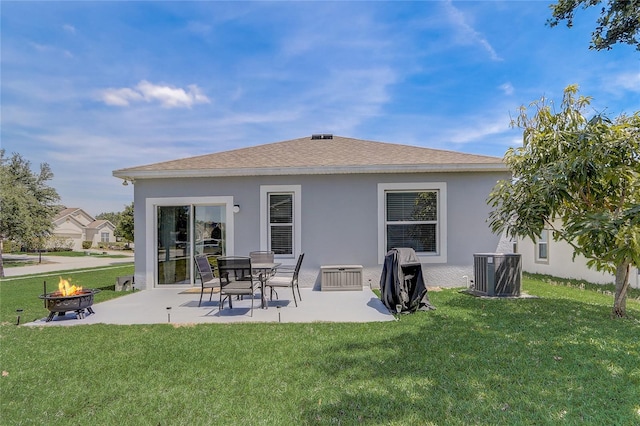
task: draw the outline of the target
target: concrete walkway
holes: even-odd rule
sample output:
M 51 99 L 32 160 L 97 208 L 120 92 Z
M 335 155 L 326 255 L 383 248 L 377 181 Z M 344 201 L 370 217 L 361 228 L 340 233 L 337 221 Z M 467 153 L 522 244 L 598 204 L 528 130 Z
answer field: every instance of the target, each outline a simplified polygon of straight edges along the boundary
M 254 301 L 253 315 L 251 316 L 251 299 L 233 300 L 234 309 L 229 309 L 226 303 L 224 310 L 219 309 L 218 294 L 213 294 L 211 303 L 208 294 L 204 294 L 202 306 L 198 307 L 200 294 L 192 288 L 167 288 L 138 291 L 115 299 L 93 305 L 94 314 L 87 314 L 84 319 L 77 319 L 75 312 L 67 312 L 65 316 L 55 316 L 53 320 L 47 323 L 44 318 L 24 325 L 37 326 L 64 326 L 98 324 L 151 324 L 164 323 L 181 324 L 259 322 L 296 322 L 300 323 L 323 322 L 370 322 L 393 321 L 394 317 L 370 288 L 366 287 L 361 291 L 321 291 L 309 288 L 300 288 L 302 299 L 296 308 L 289 289 L 279 289 L 280 300 L 269 301 L 267 309 L 260 309 L 259 294 Z M 63 271 L 104 267 L 133 262 L 133 257 L 122 258 L 42 256 L 43 263 L 35 265 L 5 268 L 6 279 L 19 279 L 20 275 L 42 274 L 56 275 Z M 9 258 L 13 255 L 3 256 Z
M 42 263 L 37 263 L 25 266 L 5 267 L 4 272 L 6 278 L 24 275 L 41 274 L 71 270 L 92 268 L 116 265 L 127 263 L 133 263 L 134 257 L 133 252 L 122 252 L 107 252 L 111 255 L 122 255 L 127 256 L 122 258 L 102 257 L 90 255 L 79 257 L 52 256 L 42 255 L 41 259 Z M 35 262 L 40 261 L 39 256 L 27 255 L 3 254 L 3 260 L 28 260 Z

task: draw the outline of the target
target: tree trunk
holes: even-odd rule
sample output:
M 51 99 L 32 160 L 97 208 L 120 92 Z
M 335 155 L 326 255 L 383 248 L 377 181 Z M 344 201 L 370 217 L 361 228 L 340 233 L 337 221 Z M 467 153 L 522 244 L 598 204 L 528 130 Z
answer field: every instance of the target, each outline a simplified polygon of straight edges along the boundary
M 614 304 L 612 312 L 612 318 L 619 318 L 626 317 L 626 308 L 627 292 L 629 285 L 630 262 L 627 260 L 617 266 L 616 270 L 615 293 Z

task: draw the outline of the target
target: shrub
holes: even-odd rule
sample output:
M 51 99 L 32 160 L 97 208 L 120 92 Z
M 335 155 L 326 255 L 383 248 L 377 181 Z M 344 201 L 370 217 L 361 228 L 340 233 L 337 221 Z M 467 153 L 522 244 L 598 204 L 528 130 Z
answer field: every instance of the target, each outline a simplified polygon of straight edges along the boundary
M 3 240 L 2 245 L 2 252 L 5 253 L 9 253 L 16 252 L 20 250 L 20 244 L 14 241 L 10 240 Z
M 83 241 L 82 244 L 82 248 L 86 250 L 91 248 L 92 246 L 92 241 Z

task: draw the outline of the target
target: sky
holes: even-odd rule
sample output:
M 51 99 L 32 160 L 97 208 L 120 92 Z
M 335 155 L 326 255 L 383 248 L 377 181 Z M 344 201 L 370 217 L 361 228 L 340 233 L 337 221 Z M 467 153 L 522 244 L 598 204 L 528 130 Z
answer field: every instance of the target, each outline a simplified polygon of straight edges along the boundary
M 112 176 L 113 170 L 326 133 L 349 137 L 502 157 L 508 148 L 521 145 L 521 130 L 509 126 L 521 106 L 546 97 L 559 105 L 564 87 L 577 83 L 581 95 L 593 97 L 589 113 L 605 113 L 611 117 L 640 110 L 640 54 L 631 46 L 618 44 L 610 51 L 588 50 L 591 33 L 595 28 L 599 8 L 578 11 L 573 28 L 546 26 L 551 1 L 377 1 L 179 2 L 157 1 L 0 2 L 0 142 L 7 155 L 18 152 L 38 171 L 41 163 L 49 163 L 55 177 L 48 183 L 57 190 L 65 207 L 80 207 L 92 214 L 121 211 L 133 201 L 133 187 Z

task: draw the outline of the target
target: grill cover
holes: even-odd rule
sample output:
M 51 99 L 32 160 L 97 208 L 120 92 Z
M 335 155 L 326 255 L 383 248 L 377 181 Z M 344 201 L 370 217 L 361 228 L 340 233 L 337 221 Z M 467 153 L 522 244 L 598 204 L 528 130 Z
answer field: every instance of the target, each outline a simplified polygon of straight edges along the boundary
M 425 285 L 420 262 L 415 252 L 412 248 L 393 248 L 387 252 L 384 263 L 380 282 L 381 296 L 382 301 L 391 312 L 414 312 L 417 310 L 431 310 L 436 308 L 430 302 L 427 293 L 427 289 Z

